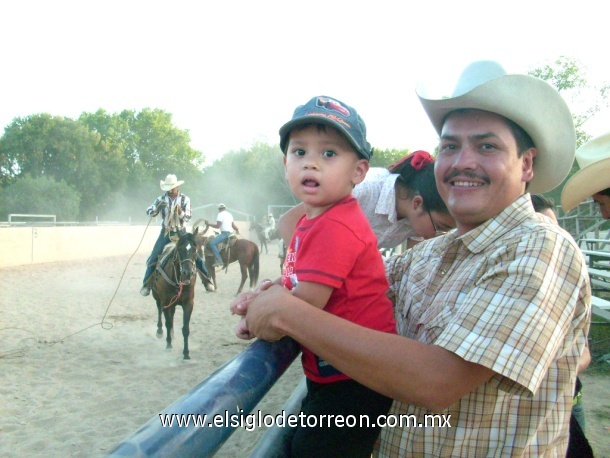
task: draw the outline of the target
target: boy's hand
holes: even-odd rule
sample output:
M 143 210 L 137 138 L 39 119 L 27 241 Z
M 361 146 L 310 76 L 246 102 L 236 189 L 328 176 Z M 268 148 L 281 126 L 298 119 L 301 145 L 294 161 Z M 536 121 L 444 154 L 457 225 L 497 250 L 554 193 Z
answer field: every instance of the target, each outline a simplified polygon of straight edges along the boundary
M 230 308 L 231 314 L 235 314 L 243 316 L 247 313 L 249 303 L 259 294 L 263 291 L 269 288 L 274 282 L 268 279 L 262 281 L 255 290 L 239 294 L 230 304 Z
M 247 321 L 246 326 L 248 335 L 252 335 L 267 341 L 274 342 L 284 337 L 285 333 L 281 330 L 276 328 L 277 320 L 281 313 L 286 312 L 290 306 L 288 302 L 295 299 L 289 290 L 281 286 L 266 287 L 266 290 L 255 296 L 248 302 L 247 316 L 245 318 Z M 267 285 L 274 285 L 271 281 Z
M 230 304 L 230 313 L 244 316 L 246 315 L 249 303 L 264 290 L 268 289 L 273 283 L 271 280 L 263 280 L 255 290 L 239 294 Z M 249 331 L 245 317 L 240 320 L 236 328 L 235 334 L 238 338 L 248 340 L 257 337 Z

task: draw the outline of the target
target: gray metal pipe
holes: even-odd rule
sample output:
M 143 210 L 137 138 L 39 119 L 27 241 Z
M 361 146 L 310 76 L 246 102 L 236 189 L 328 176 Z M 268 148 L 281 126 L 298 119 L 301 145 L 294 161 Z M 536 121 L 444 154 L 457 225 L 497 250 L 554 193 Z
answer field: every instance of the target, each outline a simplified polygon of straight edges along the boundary
M 206 427 L 194 426 L 191 421 L 188 426 L 179 426 L 174 418 L 173 426 L 162 426 L 160 416 L 155 416 L 133 434 L 122 441 L 108 456 L 113 457 L 125 456 L 136 457 L 209 457 L 214 455 L 239 425 L 239 419 L 244 415 L 249 414 L 300 353 L 299 345 L 289 337 L 273 343 L 257 340 L 244 350 L 226 363 L 193 389 L 164 410 L 160 415 L 177 414 L 206 416 Z M 214 416 L 221 419 L 221 425 L 213 426 Z

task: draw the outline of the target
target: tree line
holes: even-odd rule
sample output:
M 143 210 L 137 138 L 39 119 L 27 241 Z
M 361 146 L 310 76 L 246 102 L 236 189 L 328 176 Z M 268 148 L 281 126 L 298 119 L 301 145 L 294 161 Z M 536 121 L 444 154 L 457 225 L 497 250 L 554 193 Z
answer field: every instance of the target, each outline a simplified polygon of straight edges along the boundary
M 100 109 L 94 113 L 84 113 L 76 120 L 43 113 L 13 120 L 0 139 L 0 219 L 6 221 L 9 214 L 55 214 L 58 221 L 124 220 L 129 217 L 147 219 L 144 211 L 161 192 L 158 184 L 171 172 L 186 182 L 180 189 L 190 197 L 194 208 L 220 202 L 249 214 L 260 217 L 265 214 L 268 205 L 293 205 L 297 203 L 286 183 L 279 146 L 256 142 L 250 148 L 228 152 L 209 166 L 204 166 L 205 154 L 191 147 L 189 133 L 173 124 L 171 114 L 159 109 L 129 110 L 112 114 Z M 373 165 L 387 166 L 406 154 L 408 150 L 384 150 L 376 153 Z
M 256 142 L 246 149 L 228 152 L 210 165 L 204 166 L 206 154 L 191 147 L 189 132 L 174 125 L 171 114 L 163 110 L 146 108 L 141 111 L 125 110 L 119 113 L 109 113 L 102 109 L 94 113 L 83 112 L 77 120 L 44 113 L 14 119 L 6 128 L 0 140 L 0 220 L 6 221 L 9 214 L 56 214 L 58 221 L 124 220 L 129 217 L 145 221 L 144 209 L 160 194 L 159 183 L 169 172 L 186 181 L 181 190 L 189 196 L 195 209 L 220 202 L 249 214 L 260 216 L 265 214 L 268 205 L 293 205 L 297 203 L 286 184 L 279 146 Z M 577 133 L 577 147 L 590 138 L 582 125 L 608 104 L 609 84 L 598 87 L 589 84 L 584 71 L 574 59 L 562 57 L 551 64 L 536 68 L 528 73 L 550 83 L 563 95 L 572 109 Z M 376 150 L 370 165 L 386 167 L 409 153 L 408 149 Z M 558 204 L 561 189 L 548 193 Z

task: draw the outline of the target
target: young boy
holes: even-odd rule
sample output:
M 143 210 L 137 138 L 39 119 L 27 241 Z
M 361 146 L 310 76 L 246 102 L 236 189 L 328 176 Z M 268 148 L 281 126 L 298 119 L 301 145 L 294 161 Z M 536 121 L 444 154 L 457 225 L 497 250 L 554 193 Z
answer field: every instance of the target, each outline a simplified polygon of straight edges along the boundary
M 280 146 L 283 152 L 286 176 L 292 191 L 305 206 L 305 215 L 300 218 L 288 249 L 281 282 L 298 297 L 326 311 L 373 329 L 395 334 L 396 327 L 391 304 L 386 295 L 388 286 L 382 258 L 377 248 L 376 238 L 356 199 L 351 194 L 353 187 L 364 180 L 373 151 L 366 139 L 366 126 L 356 110 L 335 99 L 319 95 L 296 109 L 292 119 L 280 128 Z M 380 427 L 338 427 L 334 419 L 341 415 L 344 420 L 352 414 L 359 421 L 362 415 L 367 415 L 371 425 L 377 424 L 377 416 L 388 413 L 392 400 L 351 379 L 303 346 L 302 362 L 307 380 L 307 394 L 300 409 L 307 415 L 315 415 L 318 427 L 298 427 L 293 437 L 291 450 L 292 456 L 369 456 L 379 432 Z

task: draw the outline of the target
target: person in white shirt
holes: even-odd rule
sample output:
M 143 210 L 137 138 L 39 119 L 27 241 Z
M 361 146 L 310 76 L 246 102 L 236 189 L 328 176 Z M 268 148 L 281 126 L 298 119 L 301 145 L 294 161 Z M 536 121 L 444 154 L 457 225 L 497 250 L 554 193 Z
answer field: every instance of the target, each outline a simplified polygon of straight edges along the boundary
M 209 226 L 220 230 L 220 234 L 213 238 L 208 244 L 213 252 L 217 262 L 213 267 L 221 267 L 226 268 L 226 263 L 224 263 L 218 249 L 218 244 L 227 239 L 234 231 L 239 235 L 239 230 L 234 221 L 233 215 L 226 210 L 226 206 L 222 203 L 219 203 L 218 210 L 217 221 L 214 225 L 207 220 L 205 220 L 205 224 Z
M 264 227 L 263 231 L 266 241 L 269 241 L 270 239 L 271 232 L 274 230 L 276 225 L 275 220 L 273 214 L 269 214 L 266 222 L 266 226 Z

